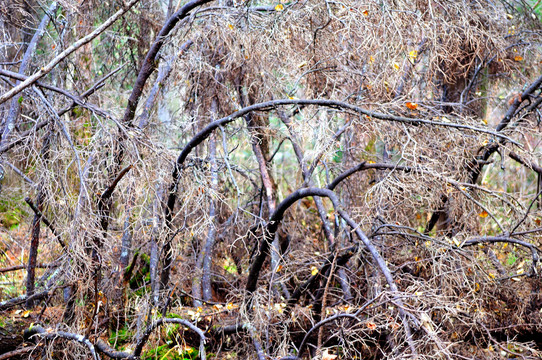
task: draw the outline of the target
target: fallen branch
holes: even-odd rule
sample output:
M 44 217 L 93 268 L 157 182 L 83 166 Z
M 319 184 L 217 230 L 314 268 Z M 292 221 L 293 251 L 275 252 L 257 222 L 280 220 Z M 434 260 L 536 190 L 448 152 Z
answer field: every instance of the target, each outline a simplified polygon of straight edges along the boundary
M 0 268 L 0 273 L 4 273 L 16 271 L 24 269 L 28 266 L 24 265 L 16 265 L 14 266 L 4 268 Z M 37 263 L 36 268 L 52 268 L 60 266 L 58 265 L 60 264 L 53 263 L 51 264 L 38 264 Z
M 23 348 L 4 353 L 0 355 L 0 360 L 4 360 L 12 358 L 18 358 L 22 355 L 32 351 L 37 348 L 34 346 L 29 346 Z
M 49 331 L 39 325 L 35 325 L 24 331 L 24 338 L 29 339 L 33 336 L 37 335 L 43 338 L 53 340 L 59 338 L 63 338 L 68 340 L 72 340 L 80 343 L 86 346 L 89 350 L 94 360 L 99 360 L 100 358 L 96 351 L 94 346 L 89 339 L 82 335 L 67 332 L 63 331 Z

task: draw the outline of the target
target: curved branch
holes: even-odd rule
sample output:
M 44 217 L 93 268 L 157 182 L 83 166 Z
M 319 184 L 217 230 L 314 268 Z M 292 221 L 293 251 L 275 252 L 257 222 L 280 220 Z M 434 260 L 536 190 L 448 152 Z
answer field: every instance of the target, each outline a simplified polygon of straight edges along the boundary
M 506 237 L 482 237 L 480 238 L 476 238 L 468 240 L 461 244 L 461 247 L 477 245 L 483 243 L 497 243 L 502 242 L 511 243 L 522 246 L 528 248 L 531 252 L 533 260 L 532 268 L 535 269 L 539 260 L 540 260 L 539 253 L 542 251 L 536 246 L 527 242 L 512 238 Z
M 351 318 L 359 320 L 358 315 L 364 311 L 368 307 L 372 304 L 379 298 L 380 298 L 383 293 L 380 293 L 378 296 L 368 301 L 354 313 L 350 314 L 346 313 L 339 313 L 335 315 L 328 318 L 322 320 L 314 325 L 305 335 L 298 349 L 298 355 L 302 356 L 305 345 L 309 335 L 316 330 L 328 323 L 336 320 L 340 318 Z M 384 301 L 376 305 L 379 306 L 389 301 Z M 297 356 L 296 359 L 300 359 Z
M 61 331 L 53 331 L 49 332 L 41 326 L 35 325 L 25 331 L 24 334 L 25 340 L 35 335 L 48 339 L 52 339 L 61 338 L 78 342 L 86 346 L 89 350 L 94 360 L 99 360 L 100 358 L 96 351 L 95 347 L 89 340 L 89 339 L 82 335 Z
M 193 149 L 207 139 L 214 130 L 237 119 L 255 111 L 270 111 L 278 106 L 289 105 L 313 105 L 337 109 L 353 111 L 373 118 L 395 122 L 407 123 L 414 125 L 431 125 L 471 130 L 492 135 L 515 144 L 519 144 L 505 135 L 490 130 L 472 127 L 467 125 L 444 122 L 439 122 L 430 120 L 397 116 L 369 111 L 365 109 L 345 102 L 333 100 L 307 99 L 280 99 L 251 105 L 237 111 L 226 117 L 213 121 L 196 134 L 185 146 L 177 158 L 172 175 L 173 180 L 170 186 L 168 199 L 166 209 L 166 223 L 170 222 L 172 218 L 178 184 L 180 177 L 180 171 L 186 159 Z
M 128 100 L 128 104 L 125 111 L 122 122 L 125 124 L 129 124 L 134 119 L 137 106 L 147 80 L 154 71 L 156 67 L 156 57 L 166 38 L 180 20 L 184 19 L 188 15 L 190 11 L 197 7 L 212 1 L 213 0 L 193 0 L 187 3 L 168 19 L 160 31 L 154 42 L 151 46 L 144 60 L 135 83 L 131 94 Z
M 98 340 L 94 345 L 95 348 L 100 352 L 106 355 L 111 358 L 116 359 L 134 358 L 132 357 L 134 356 L 130 353 L 121 351 L 118 351 L 109 346 L 107 343 L 100 339 L 98 339 Z
M 268 111 L 273 109 L 278 106 L 291 105 L 313 105 L 344 110 L 348 110 L 377 119 L 410 124 L 415 125 L 430 125 L 470 130 L 487 134 L 501 138 L 516 144 L 519 144 L 505 135 L 486 129 L 473 127 L 468 125 L 436 121 L 417 118 L 409 118 L 370 111 L 360 107 L 345 102 L 333 100 L 311 99 L 278 99 L 248 106 L 233 113 L 226 117 L 213 121 L 205 127 L 192 138 L 183 149 L 177 160 L 177 166 L 182 165 L 192 150 L 209 136 L 216 128 L 229 123 L 245 115 L 255 111 Z
M 400 315 L 402 319 L 405 332 L 409 345 L 413 354 L 417 354 L 415 348 L 412 337 L 412 333 L 402 301 L 397 295 L 399 291 L 391 273 L 384 260 L 377 249 L 360 228 L 340 206 L 340 202 L 334 192 L 328 189 L 314 188 L 304 188 L 297 190 L 291 194 L 278 205 L 276 210 L 271 216 L 262 242 L 259 251 L 251 267 L 247 281 L 246 289 L 249 293 L 253 293 L 256 289 L 259 275 L 264 262 L 269 252 L 271 243 L 280 223 L 283 218 L 286 211 L 290 207 L 296 202 L 308 196 L 316 196 L 329 198 L 338 213 L 352 229 L 370 253 L 378 267 L 384 276 L 389 287 L 394 295 L 394 299 L 398 306 Z

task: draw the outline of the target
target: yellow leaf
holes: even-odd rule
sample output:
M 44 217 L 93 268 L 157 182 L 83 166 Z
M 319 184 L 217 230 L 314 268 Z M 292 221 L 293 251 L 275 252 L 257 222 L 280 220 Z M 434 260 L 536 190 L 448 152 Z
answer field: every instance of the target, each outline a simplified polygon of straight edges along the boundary
M 474 288 L 475 292 L 478 292 L 480 289 L 480 284 L 479 283 L 475 283 L 475 290 Z
M 411 52 L 410 50 L 408 57 L 409 57 L 409 61 L 413 64 L 414 64 L 416 59 L 418 55 L 418 51 L 416 50 L 412 50 Z
M 416 110 L 418 106 L 418 104 L 417 103 L 407 102 L 406 105 L 407 108 L 411 110 Z
M 231 302 L 226 305 L 227 310 L 232 310 L 234 307 L 233 302 L 232 304 Z
M 22 317 L 24 318 L 28 318 L 31 312 L 30 310 L 27 310 L 23 312 Z
M 279 265 L 276 270 L 276 272 L 280 272 L 283 268 L 283 265 Z
M 517 55 L 514 57 L 514 61 L 519 62 L 523 60 L 523 57 L 519 55 Z
M 526 271 L 522 268 L 518 270 L 517 271 L 517 275 L 520 275 L 524 273 Z
M 312 266 L 311 269 L 311 275 L 313 275 L 313 276 L 317 274 L 318 274 L 319 271 L 317 270 L 319 269 L 314 266 Z
M 484 218 L 488 217 L 488 215 L 487 211 L 483 210 L 485 211 L 483 211 L 480 213 L 479 214 L 480 217 Z
M 367 324 L 367 328 L 369 328 L 371 330 L 375 330 L 376 328 L 376 324 L 372 322 L 368 322 Z
M 228 28 L 231 30 L 235 29 L 233 28 L 235 27 L 231 24 L 228 24 Z
M 395 70 L 399 70 L 400 66 L 396 63 L 394 63 L 393 66 L 395 69 Z
M 275 6 L 275 10 L 278 11 L 282 11 L 284 10 L 284 6 L 281 4 L 279 4 Z
M 369 58 L 369 64 L 373 64 L 375 60 L 375 58 L 371 55 Z
M 364 10 L 362 13 L 363 15 L 367 17 L 369 14 L 368 10 Z
M 504 244 L 503 242 L 502 249 L 505 249 L 508 245 L 508 244 L 506 241 Z

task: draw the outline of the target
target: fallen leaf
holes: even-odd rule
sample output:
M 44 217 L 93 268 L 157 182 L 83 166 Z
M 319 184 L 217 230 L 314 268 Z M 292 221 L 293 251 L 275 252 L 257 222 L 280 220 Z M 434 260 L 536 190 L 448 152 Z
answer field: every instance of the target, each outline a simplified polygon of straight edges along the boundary
M 514 61 L 519 62 L 523 60 L 523 57 L 519 55 L 517 55 L 514 57 Z
M 411 110 L 416 110 L 418 108 L 418 104 L 417 103 L 407 102 L 406 105 L 407 108 Z
M 275 6 L 275 10 L 278 11 L 282 11 L 284 10 L 284 6 L 281 4 L 279 4 Z
M 375 330 L 376 328 L 376 324 L 372 322 L 368 322 L 367 324 L 367 328 L 369 328 L 371 330 Z
M 487 211 L 483 210 L 485 211 L 482 211 L 480 214 L 479 212 L 479 216 L 482 218 L 485 218 L 489 216 L 487 215 L 489 215 Z

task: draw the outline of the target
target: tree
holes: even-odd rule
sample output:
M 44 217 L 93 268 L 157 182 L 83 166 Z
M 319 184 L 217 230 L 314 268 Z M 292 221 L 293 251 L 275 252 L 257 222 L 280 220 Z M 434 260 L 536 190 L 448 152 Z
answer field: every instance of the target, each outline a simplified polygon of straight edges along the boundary
M 7 262 L 1 273 L 18 275 L 21 286 L 5 296 L 0 308 L 6 315 L 23 317 L 25 341 L 5 347 L 0 359 L 32 352 L 47 357 L 65 348 L 60 357 L 163 358 L 395 358 L 540 358 L 541 352 L 539 251 L 542 216 L 539 107 L 542 102 L 538 2 L 445 1 L 295 2 L 268 3 L 197 0 L 170 3 L 133 0 L 114 4 L 90 2 L 83 7 L 68 1 L 43 4 L 24 2 L 2 7 L 5 62 L 1 66 L 0 109 L 2 116 L 1 160 L 4 176 L 0 196 L 6 212 L 20 214 L 19 228 L 24 230 L 22 249 L 3 249 L 21 257 L 25 267 Z

